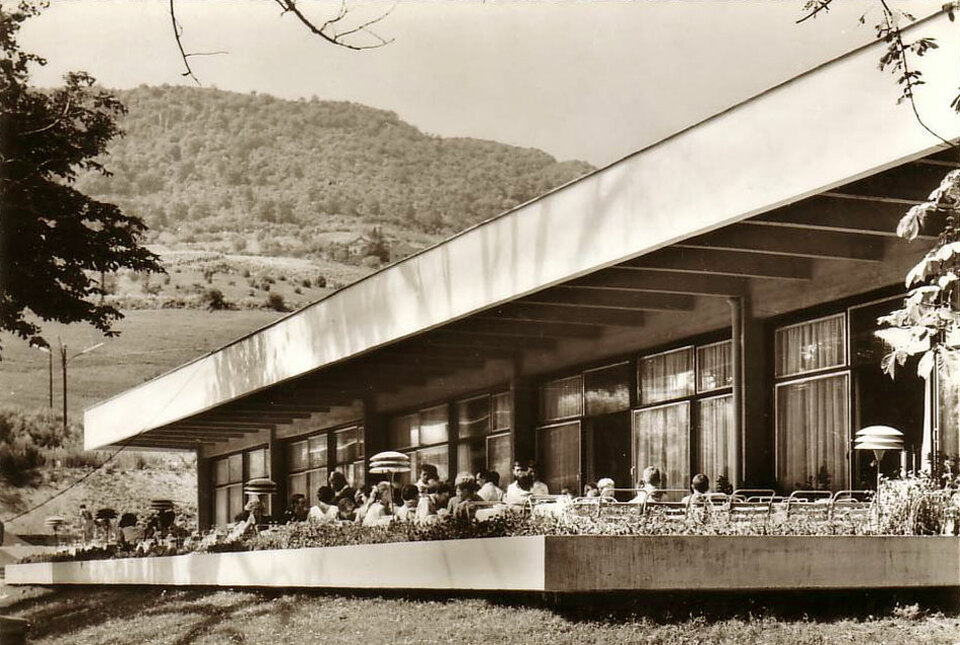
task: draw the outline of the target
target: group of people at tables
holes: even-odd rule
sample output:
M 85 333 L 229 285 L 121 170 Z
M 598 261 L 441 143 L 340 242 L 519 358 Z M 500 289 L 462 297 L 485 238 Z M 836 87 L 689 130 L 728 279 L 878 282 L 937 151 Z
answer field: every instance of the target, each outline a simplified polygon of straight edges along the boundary
M 384 525 L 394 521 L 432 522 L 451 517 L 465 517 L 483 520 L 507 511 L 541 508 L 537 502 L 550 502 L 549 512 L 554 512 L 577 500 L 594 501 L 614 500 L 617 493 L 613 479 L 607 478 L 586 485 L 582 496 L 576 497 L 566 488 L 557 495 L 551 495 L 547 485 L 538 479 L 534 462 L 513 464 L 513 480 L 505 489 L 500 486 L 500 475 L 497 471 L 460 472 L 452 483 L 440 479 L 437 468 L 431 464 L 421 465 L 416 482 L 397 488 L 385 481 L 355 489 L 349 485 L 343 473 L 335 471 L 329 475 L 328 485 L 318 487 L 316 503 L 311 506 L 303 493 L 293 494 L 282 517 L 282 523 L 299 522 L 355 523 L 370 527 Z M 661 471 L 655 467 L 647 467 L 632 502 L 658 501 L 661 493 Z M 690 493 L 683 503 L 694 502 L 709 495 L 709 480 L 705 475 L 699 474 L 692 479 Z

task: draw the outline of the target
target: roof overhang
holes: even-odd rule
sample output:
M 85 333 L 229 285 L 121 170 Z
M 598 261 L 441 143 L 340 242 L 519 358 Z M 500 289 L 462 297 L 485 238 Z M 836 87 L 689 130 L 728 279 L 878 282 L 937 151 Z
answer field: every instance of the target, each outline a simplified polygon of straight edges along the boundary
M 85 448 L 90 449 L 131 440 L 139 434 L 187 419 L 304 376 L 357 358 L 475 314 L 773 210 L 929 154 L 942 144 L 919 124 L 908 106 L 897 104 L 899 87 L 891 76 L 875 70 L 885 43 L 875 43 L 840 57 L 609 166 L 373 274 L 231 344 L 85 410 Z M 960 57 L 960 32 L 941 13 L 912 26 L 938 41 L 940 48 L 923 59 L 925 85 L 918 90 L 917 105 L 927 125 L 950 140 L 960 137 L 960 121 L 949 106 L 956 91 L 952 66 Z M 712 248 L 723 249 L 722 239 Z

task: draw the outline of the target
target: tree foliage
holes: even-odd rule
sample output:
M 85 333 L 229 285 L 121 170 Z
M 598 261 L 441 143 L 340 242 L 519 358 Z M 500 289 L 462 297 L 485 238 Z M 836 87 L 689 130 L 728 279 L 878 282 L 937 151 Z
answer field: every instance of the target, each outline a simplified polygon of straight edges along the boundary
M 103 288 L 98 279 L 101 272 L 111 272 L 123 267 L 145 272 L 162 272 L 157 257 L 139 244 L 146 225 L 138 218 L 125 215 L 117 206 L 88 197 L 73 187 L 79 172 L 90 172 L 110 176 L 99 159 L 110 140 L 121 134 L 116 119 L 124 113 L 124 106 L 112 95 L 94 87 L 95 79 L 83 72 L 66 74 L 64 87 L 45 93 L 29 86 L 29 66 L 46 64 L 43 58 L 20 50 L 16 38 L 22 22 L 40 11 L 36 6 L 22 2 L 15 10 L 0 9 L 0 168 L 0 329 L 10 331 L 36 345 L 47 345 L 33 316 L 66 323 L 87 322 L 110 335 L 112 323 L 123 316 L 116 308 L 97 302 Z

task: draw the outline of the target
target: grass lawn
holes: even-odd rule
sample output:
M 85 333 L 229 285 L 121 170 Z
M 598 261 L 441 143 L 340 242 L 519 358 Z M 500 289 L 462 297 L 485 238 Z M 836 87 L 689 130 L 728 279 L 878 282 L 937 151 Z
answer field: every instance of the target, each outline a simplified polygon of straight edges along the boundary
M 767 606 L 747 597 L 629 600 L 606 597 L 550 602 L 536 598 L 345 595 L 326 593 L 249 592 L 139 588 L 80 588 L 0 587 L 0 606 L 4 615 L 24 617 L 33 622 L 27 641 L 33 644 L 149 644 L 296 643 L 357 644 L 402 643 L 485 643 L 529 645 L 541 643 L 599 644 L 634 643 L 856 643 L 960 643 L 960 617 L 951 596 L 924 597 L 918 605 L 898 605 L 888 593 L 880 600 L 864 595 L 823 594 L 780 598 Z

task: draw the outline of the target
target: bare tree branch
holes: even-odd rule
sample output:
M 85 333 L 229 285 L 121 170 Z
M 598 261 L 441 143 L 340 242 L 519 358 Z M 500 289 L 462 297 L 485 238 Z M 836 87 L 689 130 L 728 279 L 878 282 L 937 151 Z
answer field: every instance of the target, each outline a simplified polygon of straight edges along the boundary
M 184 49 L 181 40 L 181 35 L 182 31 L 177 21 L 175 11 L 175 0 L 169 0 L 169 11 L 175 40 L 181 55 L 186 71 L 180 75 L 192 78 L 197 85 L 201 85 L 198 78 L 195 75 L 189 64 L 187 54 Z
M 809 0 L 804 6 L 805 15 L 796 21 L 796 25 L 802 23 L 809 19 L 814 18 L 822 11 L 829 11 L 829 8 L 833 0 Z
M 343 0 L 337 15 L 319 26 L 302 12 L 298 6 L 296 0 L 274 0 L 276 4 L 282 8 L 284 13 L 291 13 L 312 33 L 335 45 L 353 50 L 375 49 L 389 44 L 392 40 L 387 40 L 369 28 L 371 26 L 385 19 L 392 11 L 395 5 L 377 17 L 356 27 L 340 32 L 330 29 L 346 17 L 348 13 L 346 2 Z M 375 39 L 377 43 L 367 44 L 357 44 L 346 41 L 345 37 L 358 33 L 363 33 Z
M 71 102 L 68 96 L 64 106 L 63 113 L 52 122 L 44 127 L 20 133 L 21 136 L 25 136 L 37 134 L 45 132 L 51 129 L 66 118 L 71 106 Z

